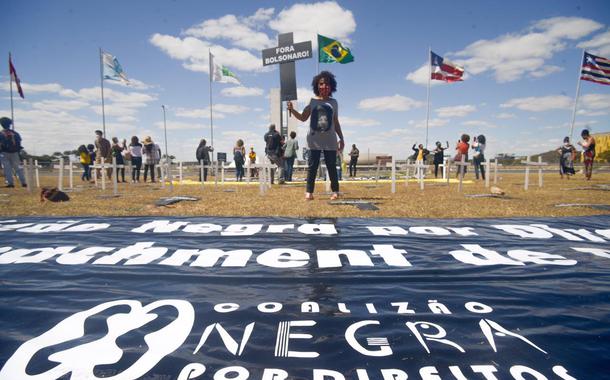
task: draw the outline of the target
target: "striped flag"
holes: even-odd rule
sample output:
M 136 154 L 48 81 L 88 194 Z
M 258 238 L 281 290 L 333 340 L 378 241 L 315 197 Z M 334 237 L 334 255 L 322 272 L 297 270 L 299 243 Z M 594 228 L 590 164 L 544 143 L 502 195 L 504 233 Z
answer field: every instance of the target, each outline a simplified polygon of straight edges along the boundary
M 430 59 L 431 69 L 431 79 L 436 80 L 441 80 L 446 82 L 450 82 L 463 81 L 462 77 L 464 73 L 464 69 L 448 60 L 447 60 L 431 51 L 431 55 Z
M 15 82 L 20 97 L 24 99 L 24 94 L 22 89 L 21 84 L 15 69 L 12 62 L 11 56 L 9 53 L 9 71 L 11 80 Z
M 591 53 L 584 52 L 584 56 L 582 66 L 580 79 L 590 81 L 597 83 L 606 85 L 610 85 L 610 60 L 606 58 L 601 57 L 590 54 Z

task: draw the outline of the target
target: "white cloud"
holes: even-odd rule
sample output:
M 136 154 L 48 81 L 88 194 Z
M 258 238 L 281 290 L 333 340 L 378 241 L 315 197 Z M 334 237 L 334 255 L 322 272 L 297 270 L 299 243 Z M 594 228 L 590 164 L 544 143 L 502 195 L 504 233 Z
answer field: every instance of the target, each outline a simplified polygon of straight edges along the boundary
M 466 116 L 471 113 L 477 111 L 476 106 L 470 105 L 458 105 L 460 106 L 443 107 L 437 108 L 435 111 L 439 118 L 462 117 Z
M 213 117 L 218 119 L 225 118 L 225 114 L 239 114 L 247 112 L 252 108 L 240 105 L 224 104 L 220 103 L 213 105 Z M 190 118 L 208 118 L 210 115 L 210 107 L 197 109 L 185 108 L 177 108 L 174 110 L 174 114 L 179 117 Z
M 22 81 L 22 87 L 25 94 L 29 94 L 48 93 L 46 92 L 53 93 L 59 93 L 63 88 L 62 86 L 56 83 L 46 84 L 39 84 L 23 83 Z M 7 90 L 10 83 L 6 82 L 7 86 Z
M 89 103 L 78 100 L 45 100 L 41 101 L 32 103 L 32 108 L 48 111 L 72 111 L 85 108 L 89 106 Z
M 500 113 L 495 115 L 495 117 L 498 119 L 512 119 L 516 117 L 516 115 L 511 113 Z
M 587 94 L 579 97 L 579 102 L 578 107 L 581 108 L 593 110 L 603 110 L 610 111 L 610 94 Z
M 461 125 L 469 127 L 476 127 L 486 129 L 492 129 L 499 128 L 499 126 L 490 122 L 482 120 L 469 120 L 471 121 L 466 121 L 461 123 Z
M 249 49 L 259 50 L 273 46 L 274 42 L 264 33 L 254 30 L 249 26 L 258 21 L 265 21 L 266 17 L 271 16 L 263 10 L 249 18 L 239 18 L 234 15 L 226 15 L 220 18 L 207 20 L 186 30 L 185 35 L 188 36 L 207 39 L 220 39 L 229 40 L 233 45 Z
M 393 96 L 380 97 L 364 99 L 359 102 L 358 107 L 359 109 L 375 111 L 407 111 L 414 108 L 424 107 L 425 103 L 397 94 Z
M 228 114 L 239 114 L 247 112 L 251 110 L 250 107 L 240 105 L 228 104 L 214 104 L 213 107 L 213 111 Z
M 431 128 L 442 127 L 448 124 L 450 120 L 446 119 L 434 118 L 432 118 L 428 120 L 428 128 Z M 426 121 L 425 119 L 423 120 L 411 120 L 407 123 L 415 128 L 426 128 Z
M 181 38 L 168 35 L 164 35 L 156 33 L 150 38 L 149 42 L 160 49 L 173 59 L 183 61 L 183 67 L 192 71 L 209 73 L 209 51 L 211 50 L 214 55 L 216 63 L 223 64 L 233 69 L 248 71 L 268 71 L 272 69 L 263 68 L 261 59 L 248 51 L 234 48 L 227 48 L 191 37 Z
M 249 25 L 255 27 L 258 25 L 265 23 L 270 20 L 274 13 L 274 8 L 259 8 L 254 14 L 245 18 L 244 22 Z
M 594 54 L 599 55 L 606 57 L 610 55 L 610 29 L 605 32 L 595 36 L 590 40 L 582 42 L 577 45 L 579 48 L 586 49 Z
M 172 121 L 167 121 L 167 130 L 198 130 L 205 131 L 206 133 L 210 131 L 210 126 L 205 124 L 197 123 L 184 122 L 171 120 Z M 155 127 L 159 129 L 164 129 L 164 125 L 163 121 L 155 122 Z
M 378 120 L 370 119 L 362 119 L 349 117 L 345 116 L 341 116 L 340 119 L 340 123 L 342 127 L 368 127 L 381 125 L 381 124 Z
M 289 8 L 281 11 L 276 18 L 269 22 L 270 28 L 280 33 L 293 32 L 295 42 L 311 40 L 314 46 L 317 46 L 316 33 L 333 38 L 338 39 L 347 44 L 351 42 L 349 37 L 356 29 L 356 22 L 351 11 L 343 8 L 334 1 L 329 1 L 310 4 L 296 4 Z
M 232 87 L 224 88 L 220 91 L 222 95 L 228 97 L 237 97 L 258 96 L 263 95 L 263 89 L 256 87 L 249 87 L 240 86 L 236 87 Z
M 556 96 L 530 97 L 512 99 L 507 102 L 500 105 L 501 108 L 515 108 L 526 111 L 539 112 L 560 109 L 568 109 L 573 105 L 573 101 L 570 97 L 563 95 L 558 95 Z
M 561 67 L 552 65 L 546 65 L 548 66 L 544 66 L 538 70 L 530 72 L 529 74 L 531 77 L 538 78 L 544 77 L 553 73 L 559 72 L 565 70 Z
M 565 49 L 568 45 L 566 40 L 572 40 L 581 38 L 601 28 L 602 24 L 588 19 L 573 17 L 556 17 L 539 21 L 530 28 L 523 32 L 503 35 L 492 40 L 480 40 L 471 44 L 455 55 L 464 58 L 456 63 L 464 64 L 466 71 L 474 74 L 479 74 L 488 71 L 493 71 L 498 82 L 507 82 L 519 79 L 526 74 L 533 75 L 549 74 L 558 69 L 554 68 L 545 68 L 546 62 L 556 53 Z

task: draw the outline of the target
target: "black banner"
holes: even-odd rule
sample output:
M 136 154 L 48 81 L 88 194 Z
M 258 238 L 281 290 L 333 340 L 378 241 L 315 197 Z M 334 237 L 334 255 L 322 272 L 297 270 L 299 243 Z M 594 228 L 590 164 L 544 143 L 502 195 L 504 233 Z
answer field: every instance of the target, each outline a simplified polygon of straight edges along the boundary
M 610 216 L 534 219 L 324 219 L 254 218 L 17 218 L 0 220 L 0 324 L 0 379 L 166 379 L 263 380 L 308 379 L 320 380 L 495 379 L 610 379 L 607 362 L 610 355 Z

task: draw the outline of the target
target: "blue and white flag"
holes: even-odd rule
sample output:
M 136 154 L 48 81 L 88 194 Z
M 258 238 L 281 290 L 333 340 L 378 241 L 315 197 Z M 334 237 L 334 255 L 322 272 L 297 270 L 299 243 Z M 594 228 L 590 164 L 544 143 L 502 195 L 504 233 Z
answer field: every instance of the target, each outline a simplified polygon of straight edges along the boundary
M 102 56 L 103 78 L 106 79 L 119 81 L 124 83 L 129 84 L 127 77 L 116 57 L 106 52 L 102 52 Z

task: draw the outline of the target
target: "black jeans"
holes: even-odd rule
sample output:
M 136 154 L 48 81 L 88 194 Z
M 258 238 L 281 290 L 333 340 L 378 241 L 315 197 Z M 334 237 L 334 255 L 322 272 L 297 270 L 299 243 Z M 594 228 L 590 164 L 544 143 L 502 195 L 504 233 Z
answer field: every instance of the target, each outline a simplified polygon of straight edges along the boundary
M 314 193 L 315 181 L 320 163 L 321 150 L 310 150 L 309 152 L 308 169 L 306 191 L 309 193 Z M 325 161 L 331 183 L 331 188 L 332 192 L 339 192 L 339 185 L 336 164 L 336 150 L 325 150 L 324 153 Z
M 350 177 L 356 176 L 356 170 L 358 159 L 358 157 L 353 157 L 350 159 L 349 168 Z
M 147 174 L 149 170 L 150 172 L 151 182 L 155 182 L 155 165 L 153 164 L 145 164 L 144 173 L 144 182 L 146 182 L 147 178 Z
M 133 157 L 132 155 L 131 165 L 132 163 L 132 180 L 135 181 L 139 181 L 140 177 L 140 173 L 142 164 L 142 158 L 140 157 Z

